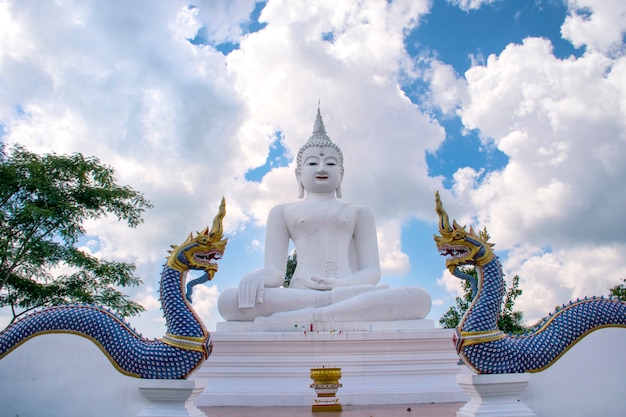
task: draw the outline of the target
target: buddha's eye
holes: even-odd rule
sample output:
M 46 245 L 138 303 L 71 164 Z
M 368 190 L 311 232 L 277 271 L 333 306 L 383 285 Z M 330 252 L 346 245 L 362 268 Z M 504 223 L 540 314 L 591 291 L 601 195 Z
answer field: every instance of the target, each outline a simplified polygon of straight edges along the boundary
M 317 162 L 309 161 L 311 162 L 307 162 L 306 165 L 309 166 L 316 166 L 317 164 Z

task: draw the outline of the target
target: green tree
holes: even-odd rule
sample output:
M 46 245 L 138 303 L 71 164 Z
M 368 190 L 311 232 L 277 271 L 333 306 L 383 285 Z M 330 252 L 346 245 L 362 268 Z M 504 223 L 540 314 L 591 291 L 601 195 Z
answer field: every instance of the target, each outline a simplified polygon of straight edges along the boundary
M 517 275 L 513 277 L 511 288 L 507 289 L 505 284 L 505 294 L 503 298 L 503 307 L 498 320 L 498 328 L 504 332 L 516 334 L 522 333 L 526 330 L 522 324 L 523 316 L 523 312 L 514 310 L 515 300 L 523 293 L 519 286 L 520 279 Z M 455 328 L 459 324 L 461 319 L 469 307 L 474 297 L 469 280 L 462 280 L 463 290 L 463 296 L 455 298 L 455 306 L 452 306 L 439 320 L 439 324 L 444 328 Z M 466 267 L 461 270 L 472 277 L 477 278 L 476 270 L 472 267 Z
M 113 169 L 100 163 L 99 159 L 76 153 L 71 155 L 35 154 L 18 145 L 8 148 L 0 143 L 0 307 L 10 306 L 13 316 L 11 321 L 35 308 L 68 303 L 96 303 L 110 308 L 125 317 L 134 315 L 144 310 L 142 306 L 131 300 L 117 288 L 141 285 L 141 279 L 134 276 L 135 264 L 98 259 L 76 248 L 76 243 L 85 233 L 82 223 L 88 219 L 95 219 L 112 214 L 132 228 L 141 223 L 143 211 L 153 206 L 141 194 L 129 187 L 116 185 Z M 61 265 L 71 272 L 58 276 L 53 275 L 54 268 Z
M 440 326 L 444 328 L 455 328 L 460 323 L 461 319 L 469 307 L 473 299 L 473 296 L 469 280 L 462 280 L 461 283 L 463 287 L 463 295 L 455 297 L 455 306 L 451 306 L 449 310 L 439 319 Z M 475 275 L 474 269 L 464 268 L 464 272 Z
M 623 283 L 614 287 L 610 289 L 610 295 L 622 301 L 626 301 L 626 278 L 622 278 Z
M 291 279 L 295 271 L 297 264 L 297 253 L 295 250 L 289 255 L 288 256 L 287 261 L 286 272 L 283 284 L 283 287 L 287 288 L 290 284 Z

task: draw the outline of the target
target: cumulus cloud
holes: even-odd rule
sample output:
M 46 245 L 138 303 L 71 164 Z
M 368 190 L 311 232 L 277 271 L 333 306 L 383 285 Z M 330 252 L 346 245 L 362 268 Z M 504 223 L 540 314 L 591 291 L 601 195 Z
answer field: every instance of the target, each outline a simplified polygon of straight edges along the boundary
M 626 32 L 626 4 L 619 0 L 606 0 L 599 2 L 591 0 L 568 0 L 569 13 L 561 28 L 561 32 L 564 38 L 570 40 L 575 47 L 584 47 L 589 51 L 599 52 L 609 54 L 623 54 L 623 37 Z
M 240 131 L 246 111 L 245 103 L 233 88 L 223 54 L 208 46 L 194 46 L 187 40 L 200 25 L 185 2 L 163 2 L 103 3 L 95 1 L 76 4 L 45 2 L 34 8 L 23 2 L 2 2 L 2 19 L 9 23 L 1 28 L 0 68 L 1 78 L 0 110 L 5 142 L 17 142 L 36 152 L 80 153 L 98 156 L 102 162 L 115 168 L 118 182 L 142 191 L 156 206 L 145 214 L 145 223 L 134 230 L 109 219 L 86 222 L 87 235 L 98 236 L 101 257 L 137 262 L 138 274 L 153 289 L 159 276 L 158 270 L 170 244 L 180 244 L 191 230 L 200 230 L 216 213 L 220 197 L 238 188 L 235 177 L 244 175 L 246 167 L 237 163 L 241 142 L 249 133 Z M 248 217 L 234 204 L 229 204 L 228 229 L 235 229 Z
M 459 169 L 454 176 L 453 197 L 457 204 L 464 204 L 461 223 L 468 222 L 480 227 L 487 226 L 498 249 L 505 254 L 505 271 L 509 280 L 519 274 L 524 292 L 516 306 L 524 311 L 528 321 L 534 321 L 564 302 L 579 297 L 604 294 L 626 274 L 626 265 L 620 255 L 624 248 L 623 208 L 626 201 L 626 190 L 622 185 L 626 170 L 621 162 L 626 155 L 626 107 L 624 103 L 626 78 L 623 37 L 624 5 L 571 1 L 569 15 L 562 27 L 564 35 L 576 45 L 588 48 L 582 56 L 560 59 L 554 56 L 550 42 L 540 38 L 527 38 L 520 44 L 511 44 L 498 54 L 489 56 L 484 64 L 476 64 L 456 80 L 451 80 L 449 68 L 439 65 L 431 66 L 439 79 L 454 87 L 461 79 L 467 84 L 458 111 L 466 128 L 478 131 L 483 141 L 494 145 L 510 159 L 503 169 L 483 174 L 469 167 Z M 450 106 L 433 81 L 434 100 L 444 111 Z M 451 291 L 451 279 L 445 276 L 437 282 Z
M 464 79 L 458 76 L 452 66 L 433 58 L 427 58 L 423 60 L 426 64 L 423 77 L 428 82 L 429 90 L 423 104 L 430 106 L 448 116 L 454 115 L 456 111 L 464 100 L 467 100 L 467 85 Z M 424 63 L 420 63 L 418 66 L 424 65 Z
M 547 252 L 530 247 L 519 247 L 514 249 L 503 265 L 509 281 L 515 275 L 519 275 L 521 279 L 520 286 L 524 292 L 516 304 L 516 308 L 524 312 L 527 323 L 531 324 L 553 311 L 555 307 L 575 299 L 593 295 L 608 295 L 608 289 L 618 284 L 626 274 L 626 269 L 622 255 L 626 248 L 626 244 L 596 245 L 582 244 L 577 247 Z
M 198 285 L 194 287 L 193 294 L 193 305 L 194 309 L 204 322 L 208 323 L 212 323 L 219 320 L 220 316 L 217 310 L 217 299 L 219 294 L 218 291 L 217 286 L 213 285 L 212 286 Z
M 613 60 L 595 53 L 589 53 L 579 58 L 560 60 L 553 56 L 549 42 L 543 39 L 527 38 L 522 45 L 510 45 L 498 56 L 489 57 L 487 65 L 470 69 L 466 74 L 469 98 L 461 111 L 463 121 L 468 128 L 478 129 L 485 140 L 493 140 L 498 148 L 509 157 L 509 163 L 502 171 L 492 173 L 473 189 L 468 191 L 479 210 L 479 221 L 492 227 L 494 236 L 505 249 L 520 241 L 543 245 L 553 243 L 571 245 L 582 239 L 609 242 L 622 241 L 622 232 L 614 226 L 620 217 L 626 194 L 620 185 L 626 174 L 626 169 L 618 161 L 626 156 L 623 98 L 615 92 L 622 90 L 625 77 L 623 59 Z
M 449 3 L 458 7 L 465 11 L 475 10 L 485 5 L 493 4 L 497 0 L 447 0 Z

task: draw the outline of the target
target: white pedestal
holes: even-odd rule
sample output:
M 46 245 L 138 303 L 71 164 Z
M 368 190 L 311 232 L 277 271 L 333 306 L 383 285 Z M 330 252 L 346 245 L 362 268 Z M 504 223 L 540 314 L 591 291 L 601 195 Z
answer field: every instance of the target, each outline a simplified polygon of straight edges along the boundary
M 212 334 L 214 349 L 212 355 L 193 376 L 208 380 L 210 386 L 196 399 L 197 406 L 310 406 L 316 397 L 311 387 L 310 368 L 337 367 L 342 369 L 341 403 L 347 405 L 397 404 L 440 402 L 466 402 L 469 397 L 460 388 L 455 380 L 460 368 L 452 340 L 453 330 L 435 329 L 431 320 L 422 320 L 417 323 L 371 323 L 371 331 L 356 331 L 349 328 L 369 329 L 369 323 L 333 325 L 331 330 L 316 330 L 322 327 L 314 323 L 312 332 L 310 325 L 291 326 L 293 330 L 280 332 L 250 331 L 250 323 L 234 323 L 246 329 L 224 333 L 222 325 Z
M 520 394 L 528 385 L 531 375 L 526 373 L 514 374 L 482 374 L 460 373 L 457 377 L 457 381 L 464 391 L 470 395 L 470 400 L 457 412 L 456 417 L 537 417 L 524 402 L 518 400 Z
M 206 417 L 206 415 L 194 405 L 194 401 L 198 395 L 202 393 L 207 384 L 206 380 L 196 379 L 192 380 L 145 380 L 145 383 L 140 384 L 139 389 L 142 395 L 151 403 L 139 413 L 136 417 Z

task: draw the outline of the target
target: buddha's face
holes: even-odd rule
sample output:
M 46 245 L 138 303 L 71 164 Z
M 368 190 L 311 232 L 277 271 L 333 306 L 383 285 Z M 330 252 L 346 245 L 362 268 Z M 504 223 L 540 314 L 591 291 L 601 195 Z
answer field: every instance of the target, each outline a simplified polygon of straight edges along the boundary
M 300 173 L 300 180 L 307 193 L 319 194 L 326 193 L 334 193 L 340 185 L 342 178 L 339 154 L 333 147 L 310 147 L 303 152 L 302 157 L 302 165 Z

